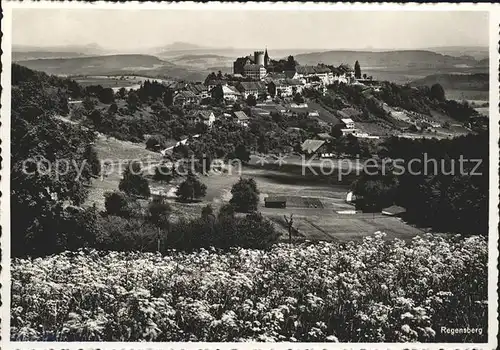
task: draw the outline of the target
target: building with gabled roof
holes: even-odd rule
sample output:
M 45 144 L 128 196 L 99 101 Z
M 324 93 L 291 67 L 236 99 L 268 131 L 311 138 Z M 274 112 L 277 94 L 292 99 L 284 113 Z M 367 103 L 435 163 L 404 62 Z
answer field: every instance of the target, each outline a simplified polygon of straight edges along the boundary
M 234 114 L 236 123 L 237 123 L 243 126 L 248 126 L 250 119 L 246 114 L 245 112 L 241 111 L 235 111 Z
M 355 125 L 354 121 L 350 118 L 342 118 L 341 121 L 345 124 L 347 129 L 352 129 L 356 126 Z
M 309 154 L 319 153 L 321 147 L 327 143 L 323 140 L 306 139 L 303 143 L 302 142 L 301 148 L 304 153 Z
M 242 94 L 245 99 L 250 95 L 255 95 L 253 96 L 257 97 L 260 95 L 265 94 L 267 95 L 267 89 L 265 83 L 261 82 L 239 82 L 237 86 L 236 87 L 241 94 Z
M 200 102 L 200 98 L 194 93 L 190 91 L 181 91 L 174 95 L 173 100 L 174 104 L 177 105 L 183 106 L 187 104 L 196 104 Z
M 209 110 L 195 110 L 188 113 L 186 117 L 196 123 L 201 122 L 205 124 L 210 127 L 212 126 L 215 121 L 215 116 L 213 112 Z

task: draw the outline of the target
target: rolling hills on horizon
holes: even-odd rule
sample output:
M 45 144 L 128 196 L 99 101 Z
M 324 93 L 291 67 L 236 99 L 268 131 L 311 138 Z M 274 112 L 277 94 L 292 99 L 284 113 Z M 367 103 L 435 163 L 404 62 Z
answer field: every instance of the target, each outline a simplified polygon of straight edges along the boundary
M 207 48 L 195 49 L 183 50 L 184 54 L 179 55 L 178 45 L 173 45 L 168 58 L 147 54 L 121 54 L 89 55 L 68 51 L 58 53 L 71 57 L 52 58 L 23 59 L 21 52 L 14 56 L 14 61 L 29 68 L 57 75 L 107 75 L 134 74 L 200 81 L 204 79 L 209 72 L 220 70 L 230 73 L 234 56 L 222 55 Z M 363 72 L 380 80 L 389 80 L 400 83 L 406 83 L 436 74 L 487 73 L 489 64 L 488 59 L 479 60 L 469 55 L 457 57 L 424 50 L 372 51 L 337 50 L 333 51 L 301 53 L 294 56 L 301 65 L 314 65 L 320 63 L 339 65 L 343 63 L 353 66 L 355 61 L 359 61 Z M 275 59 L 274 51 L 269 50 L 270 56 Z M 33 55 L 32 51 L 28 51 L 24 54 Z M 247 50 L 246 54 L 252 53 Z

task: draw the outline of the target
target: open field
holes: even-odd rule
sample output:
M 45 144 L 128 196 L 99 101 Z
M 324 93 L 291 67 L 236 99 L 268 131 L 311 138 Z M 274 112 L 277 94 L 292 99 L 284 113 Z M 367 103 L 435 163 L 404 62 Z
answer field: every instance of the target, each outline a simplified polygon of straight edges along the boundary
M 280 167 L 269 157 L 269 163 L 264 165 L 257 164 L 254 155 L 248 166 L 229 168 L 227 172 L 198 177 L 207 187 L 207 195 L 198 203 L 180 203 L 176 201 L 175 193 L 176 187 L 184 178 L 178 178 L 169 184 L 153 181 L 152 176 L 155 167 L 161 159 L 160 154 L 146 150 L 144 144 L 136 144 L 100 136 L 95 145 L 101 160 L 105 159 L 112 164 L 108 169 L 108 174 L 99 179 L 94 180 L 87 203 L 91 206 L 94 202 L 99 208 L 104 209 L 104 192 L 117 190 L 122 171 L 117 167 L 120 162 L 123 166 L 131 159 L 139 159 L 144 162 L 143 167 L 153 193 L 162 193 L 171 204 L 173 212 L 172 219 L 176 220 L 181 217 L 192 218 L 200 216 L 203 205 L 210 204 L 216 211 L 231 199 L 231 187 L 242 177 L 251 177 L 255 179 L 260 192 L 259 211 L 273 222 L 284 240 L 288 239 L 288 232 L 283 217 L 293 215 L 296 232 L 293 239 L 326 240 L 357 240 L 369 233 L 384 231 L 390 237 L 406 239 L 422 232 L 396 218 L 383 216 L 379 214 L 342 214 L 341 212 L 354 209 L 352 205 L 345 202 L 346 195 L 355 176 L 355 161 L 333 159 L 329 160 L 317 159 L 311 163 L 316 171 L 321 163 L 332 168 L 332 175 L 313 175 L 309 170 L 306 176 L 302 175 L 302 159 L 298 156 L 290 156 L 286 158 L 287 163 Z M 264 207 L 264 199 L 268 196 L 285 196 L 287 200 L 287 208 L 280 209 Z M 341 169 L 346 170 L 349 163 L 352 173 L 339 181 L 337 172 Z
M 161 157 L 159 153 L 152 152 L 146 149 L 144 144 L 140 144 L 118 140 L 112 137 L 108 137 L 103 135 L 99 135 L 96 141 L 95 148 L 98 154 L 100 160 L 104 165 L 104 173 L 100 178 L 94 179 L 86 202 L 87 206 L 95 203 L 98 208 L 104 209 L 104 192 L 117 190 L 122 174 L 124 168 L 130 160 L 139 160 L 143 162 L 143 167 L 148 171 L 156 164 L 160 161 Z
M 303 179 L 296 175 L 276 171 L 244 167 L 240 176 L 254 178 L 260 191 L 259 211 L 273 222 L 282 235 L 282 239 L 286 240 L 288 236 L 283 217 L 293 214 L 294 222 L 294 227 L 298 232 L 293 239 L 326 240 L 358 240 L 365 236 L 367 232 L 385 231 L 389 237 L 396 237 L 402 239 L 409 239 L 423 231 L 406 224 L 397 218 L 363 213 L 349 214 L 342 214 L 338 212 L 355 209 L 351 205 L 346 203 L 345 198 L 350 186 L 343 184 L 329 184 L 323 181 L 312 181 L 310 176 Z M 239 173 L 201 176 L 200 180 L 207 185 L 207 195 L 202 202 L 190 204 L 178 203 L 172 198 L 171 203 L 174 209 L 174 216 L 183 215 L 191 217 L 199 216 L 204 205 L 209 204 L 216 210 L 229 201 L 231 197 L 230 191 L 233 184 L 237 182 L 240 177 Z M 268 196 L 283 196 L 287 198 L 287 208 L 265 208 L 263 199 Z M 167 192 L 176 185 L 167 185 L 165 189 Z

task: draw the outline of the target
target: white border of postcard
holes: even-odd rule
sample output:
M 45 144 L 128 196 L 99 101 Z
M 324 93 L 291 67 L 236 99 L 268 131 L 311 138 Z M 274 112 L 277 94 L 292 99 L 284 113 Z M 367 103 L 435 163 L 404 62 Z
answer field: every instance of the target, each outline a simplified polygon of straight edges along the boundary
M 213 3 L 109 3 L 100 2 L 92 3 L 48 2 L 2 2 L 3 16 L 1 23 L 2 37 L 2 63 L 3 69 L 1 77 L 2 90 L 1 101 L 1 122 L 0 133 L 2 162 L 0 188 L 2 195 L 0 201 L 0 222 L 2 229 L 1 241 L 2 253 L 1 286 L 1 347 L 5 349 L 15 348 L 44 349 L 88 349 L 92 348 L 115 349 L 151 349 L 155 348 L 190 349 L 232 349 L 237 348 L 286 349 L 345 348 L 359 349 L 388 348 L 394 349 L 419 348 L 453 349 L 478 348 L 492 349 L 497 348 L 498 320 L 497 268 L 498 254 L 498 210 L 499 188 L 498 170 L 499 152 L 498 146 L 499 134 L 499 72 L 500 6 L 496 4 L 396 4 L 300 3 Z M 475 344 L 469 343 L 426 343 L 422 344 L 388 343 L 327 343 L 179 343 L 175 343 L 77 342 L 10 342 L 10 209 L 9 187 L 10 151 L 10 110 L 10 83 L 12 10 L 18 8 L 29 8 L 116 9 L 185 9 L 197 10 L 210 8 L 210 10 L 244 10 L 294 11 L 301 10 L 324 11 L 356 10 L 379 11 L 489 11 L 490 79 L 490 164 L 489 239 L 488 300 L 489 306 L 488 343 Z

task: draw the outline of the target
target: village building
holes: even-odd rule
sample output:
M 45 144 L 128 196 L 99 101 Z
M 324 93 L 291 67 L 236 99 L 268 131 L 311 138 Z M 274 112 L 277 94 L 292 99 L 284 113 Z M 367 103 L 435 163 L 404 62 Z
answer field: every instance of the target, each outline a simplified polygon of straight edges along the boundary
M 187 118 L 196 123 L 203 123 L 209 127 L 213 127 L 212 126 L 215 121 L 215 116 L 213 112 L 212 111 L 204 110 L 196 110 L 198 111 L 193 111 L 187 115 Z
M 248 78 L 250 78 L 254 80 L 262 80 L 266 75 L 266 69 L 263 65 L 255 64 L 248 64 L 244 66 L 244 76 Z
M 181 91 L 177 93 L 176 93 L 173 98 L 174 105 L 183 106 L 191 104 L 198 104 L 200 101 L 200 97 L 198 96 L 194 93 L 190 91 Z
M 206 85 L 209 92 L 215 88 L 216 87 L 220 85 L 221 86 L 227 86 L 228 84 L 229 83 L 225 80 L 209 80 L 204 84 Z
M 236 87 L 245 99 L 249 97 L 247 96 L 254 95 L 256 98 L 262 95 L 267 95 L 267 90 L 266 85 L 262 82 L 239 82 L 237 86 Z
M 187 84 L 184 89 L 186 91 L 191 91 L 201 99 L 207 98 L 210 96 L 208 87 L 203 84 L 199 83 L 193 83 L 191 84 Z
M 347 129 L 353 129 L 355 128 L 355 124 L 353 120 L 350 118 L 342 118 L 341 120 L 343 124 L 344 124 Z
M 329 141 L 333 140 L 334 138 L 334 137 L 327 133 L 319 133 L 318 132 L 317 137 L 320 139 L 328 142 Z
M 312 155 L 317 153 L 321 153 L 324 149 L 326 142 L 323 140 L 306 139 L 302 144 L 301 147 L 302 152 L 308 155 Z
M 282 79 L 280 80 L 271 81 L 268 85 L 268 90 L 271 96 L 286 97 L 291 97 L 297 93 L 301 93 L 303 89 L 304 85 L 300 80 L 296 79 Z
M 403 207 L 395 205 L 392 205 L 392 206 L 382 209 L 381 213 L 384 215 L 391 216 L 400 216 L 406 213 L 406 209 Z
M 269 196 L 264 199 L 265 205 L 265 207 L 270 208 L 286 208 L 286 204 L 287 202 L 286 197 L 282 196 Z
M 235 113 L 234 111 L 235 120 L 237 124 L 247 127 L 249 124 L 250 119 L 246 114 L 245 112 L 241 111 L 236 111 Z
M 236 59 L 233 64 L 233 74 L 239 74 L 245 77 L 257 80 L 262 80 L 266 75 L 267 71 L 266 67 L 270 66 L 269 65 L 270 59 L 268 54 L 267 49 L 264 51 L 255 51 L 253 56 L 250 55 L 245 57 L 241 57 Z
M 226 86 L 222 86 L 223 96 L 224 96 L 224 100 L 228 102 L 234 102 L 238 100 L 242 96 L 240 92 L 234 87 L 229 85 L 224 85 Z

